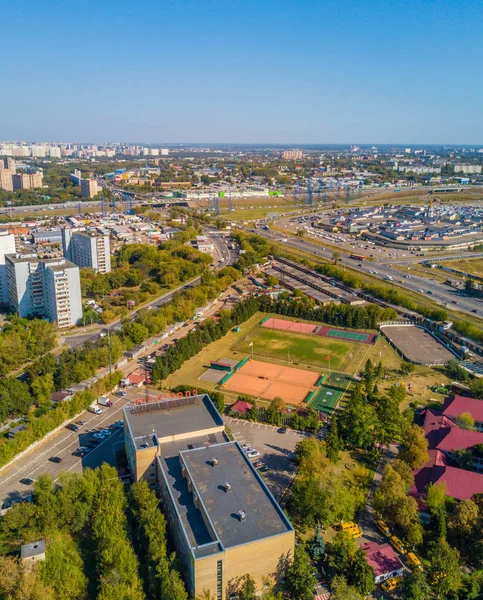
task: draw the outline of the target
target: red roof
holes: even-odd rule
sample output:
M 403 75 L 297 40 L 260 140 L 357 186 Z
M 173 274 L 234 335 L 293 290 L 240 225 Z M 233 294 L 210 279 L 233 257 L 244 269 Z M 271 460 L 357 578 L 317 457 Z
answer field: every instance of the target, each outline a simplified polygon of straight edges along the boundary
M 248 412 L 248 411 L 252 409 L 252 404 L 249 403 L 244 401 L 236 401 L 231 407 L 231 411 L 236 412 L 239 414 L 244 414 Z
M 135 372 L 134 372 L 129 375 L 128 375 L 127 379 L 129 380 L 132 385 L 138 385 L 143 382 L 145 381 L 145 375 L 140 374 Z
M 379 545 L 373 541 L 363 544 L 362 549 L 365 553 L 368 564 L 372 567 L 375 577 L 383 576 L 403 568 L 403 565 L 392 547 L 388 544 Z
M 448 452 L 453 452 L 462 449 L 468 449 L 478 444 L 483 444 L 483 433 L 472 430 L 463 429 L 453 425 L 437 445 L 438 449 Z
M 444 453 L 438 450 L 429 450 L 429 459 L 426 465 L 414 473 L 415 478 L 415 482 L 409 491 L 410 495 L 416 498 L 421 507 L 422 500 L 421 495 L 425 494 L 428 485 L 443 482 L 446 484 L 447 495 L 460 500 L 467 499 L 471 499 L 474 494 L 483 493 L 483 474 L 454 467 Z
M 445 416 L 453 418 L 462 414 L 463 413 L 469 413 L 476 422 L 483 422 L 483 400 L 456 395 L 453 398 L 446 401 L 443 413 Z

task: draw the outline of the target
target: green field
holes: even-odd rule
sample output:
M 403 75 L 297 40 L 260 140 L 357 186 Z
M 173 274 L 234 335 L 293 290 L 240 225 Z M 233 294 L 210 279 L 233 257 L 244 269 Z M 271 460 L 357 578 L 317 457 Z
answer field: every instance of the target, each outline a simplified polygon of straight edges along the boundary
M 481 276 L 483 272 L 483 259 L 474 258 L 476 259 L 464 259 L 457 261 L 448 261 L 444 263 L 444 265 L 457 270 L 463 271 L 467 273 Z M 455 274 L 449 273 L 445 273 L 446 278 L 450 278 Z
M 322 369 L 328 369 L 329 362 L 325 357 L 330 356 L 330 366 L 331 370 L 339 370 L 345 372 L 349 370 L 352 363 L 357 362 L 367 353 L 368 345 L 336 340 L 327 338 L 277 330 L 256 326 L 232 347 L 241 353 L 251 354 L 252 348 L 252 342 L 254 355 L 268 359 L 275 359 L 285 361 L 289 360 L 294 363 L 316 366 Z
M 223 338 L 208 345 L 163 382 L 162 388 L 167 389 L 180 385 L 189 385 L 210 390 L 217 388 L 217 384 L 199 380 L 200 376 L 209 368 L 211 361 L 217 361 L 223 358 L 240 360 L 252 354 L 252 348 L 249 343 L 254 340 L 253 353 L 255 359 L 287 366 L 289 347 L 291 364 L 295 366 L 317 369 L 320 373 L 327 372 L 328 364 L 325 356 L 331 355 L 331 370 L 345 372 L 351 375 L 360 371 L 368 357 L 373 361 L 383 360 L 384 365 L 390 368 L 399 367 L 401 360 L 393 349 L 382 336 L 375 345 L 359 344 L 278 331 L 260 327 L 260 323 L 267 314 L 257 313 L 242 325 L 239 333 L 230 330 Z M 329 386 L 342 387 L 341 382 L 330 375 L 327 380 Z M 225 397 L 227 402 L 236 400 L 237 394 L 225 391 Z M 333 376 L 340 379 L 340 372 Z M 261 340 L 268 334 L 269 340 Z M 261 354 L 264 350 L 268 354 Z

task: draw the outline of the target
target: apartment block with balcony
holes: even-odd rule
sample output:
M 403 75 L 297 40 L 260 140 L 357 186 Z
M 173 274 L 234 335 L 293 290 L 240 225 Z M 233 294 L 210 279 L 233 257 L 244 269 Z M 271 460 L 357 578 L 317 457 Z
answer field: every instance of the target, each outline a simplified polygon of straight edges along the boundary
M 100 235 L 95 233 L 82 230 L 66 229 L 62 229 L 62 240 L 64 257 L 79 267 L 89 267 L 101 273 L 107 273 L 111 271 L 110 247 L 109 235 Z

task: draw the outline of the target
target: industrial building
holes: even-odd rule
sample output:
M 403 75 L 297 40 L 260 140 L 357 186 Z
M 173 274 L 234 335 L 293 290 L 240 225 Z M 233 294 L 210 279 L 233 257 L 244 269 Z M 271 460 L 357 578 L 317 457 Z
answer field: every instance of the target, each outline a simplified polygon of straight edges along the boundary
M 258 592 L 262 590 L 266 580 L 274 577 L 281 560 L 292 558 L 294 549 L 294 529 L 238 443 L 229 441 L 224 432 L 223 420 L 207 394 L 167 399 L 151 403 L 124 407 L 125 448 L 134 481 L 145 478 L 158 492 L 183 569 L 183 573 L 189 593 L 194 597 L 206 589 L 218 600 L 226 600 L 231 597 L 238 579 L 248 573 L 254 578 Z
M 62 228 L 62 244 L 64 257 L 79 267 L 89 267 L 100 273 L 109 273 L 111 270 L 110 247 L 109 234 L 99 234 L 92 232 L 88 232 L 82 229 L 81 230 Z
M 16 312 L 20 317 L 43 316 L 56 323 L 61 328 L 75 325 L 82 316 L 82 309 L 79 268 L 68 260 L 62 259 L 53 259 L 39 260 L 35 254 L 5 254 L 5 261 L 8 303 L 12 311 Z

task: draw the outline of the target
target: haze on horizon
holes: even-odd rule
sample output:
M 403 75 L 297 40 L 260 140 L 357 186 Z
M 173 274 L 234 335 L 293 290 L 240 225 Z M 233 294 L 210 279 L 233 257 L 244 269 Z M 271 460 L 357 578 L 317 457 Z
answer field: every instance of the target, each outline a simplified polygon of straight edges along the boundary
M 416 144 L 482 144 L 483 118 L 479 104 L 483 93 L 483 78 L 479 77 L 475 60 L 482 55 L 483 4 L 475 0 L 426 0 L 325 1 L 249 0 L 234 6 L 220 0 L 165 2 L 96 2 L 88 0 L 78 5 L 51 0 L 40 3 L 27 0 L 21 3 L 6 3 L 2 8 L 0 31 L 4 49 L 0 121 L 0 139 L 59 141 L 112 141 L 155 143 L 324 144 L 349 143 L 391 144 L 400 142 Z

